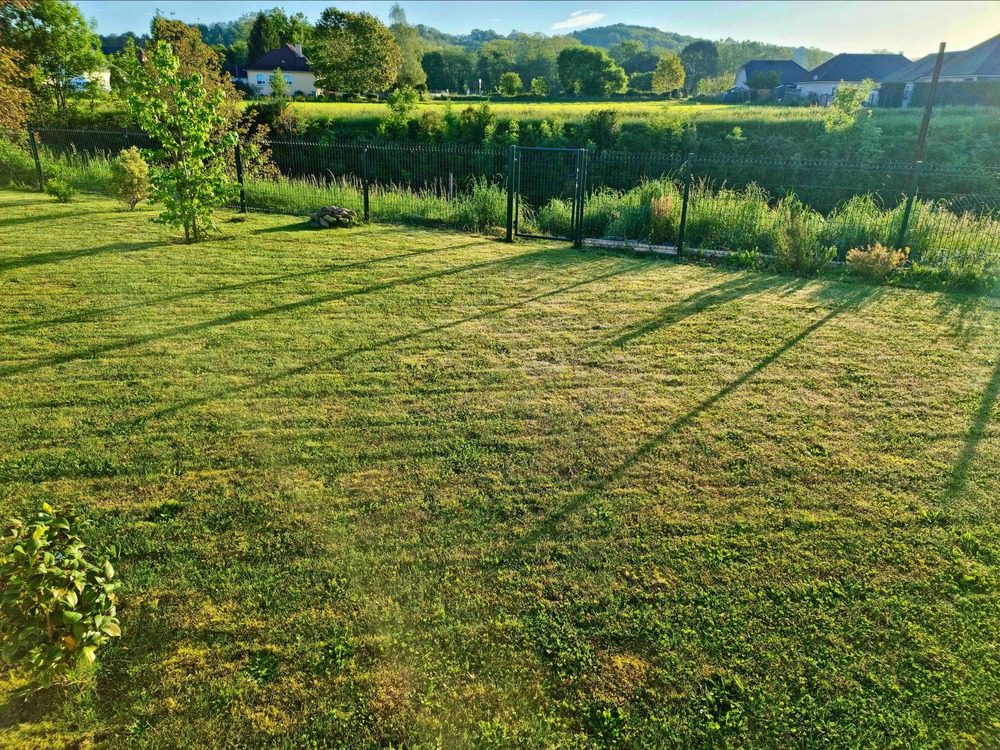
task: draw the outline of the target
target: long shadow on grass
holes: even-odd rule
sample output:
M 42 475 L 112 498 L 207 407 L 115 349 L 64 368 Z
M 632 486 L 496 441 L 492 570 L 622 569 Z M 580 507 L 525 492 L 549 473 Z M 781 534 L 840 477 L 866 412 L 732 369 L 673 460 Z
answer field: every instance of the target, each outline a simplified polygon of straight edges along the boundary
M 339 352 L 333 355 L 278 372 L 248 384 L 240 384 L 217 390 L 210 394 L 190 399 L 157 411 L 129 422 L 115 424 L 107 430 L 109 434 L 119 433 L 123 428 L 131 428 L 150 421 L 170 416 L 183 410 L 206 404 L 236 392 L 242 392 L 268 385 L 281 380 L 303 374 L 358 354 L 367 353 L 456 327 L 463 324 L 496 316 L 531 303 L 545 300 L 593 283 L 641 270 L 643 266 L 633 265 L 595 276 L 486 311 L 408 333 L 386 338 L 375 342 Z
M 0 263 L 0 272 L 55 263 L 81 258 L 114 253 L 126 253 L 149 249 L 164 244 L 160 242 L 145 241 L 132 243 L 115 243 L 86 249 L 56 251 L 28 256 Z
M 861 288 L 846 296 L 840 304 L 825 315 L 782 343 L 777 348 L 740 376 L 674 420 L 660 432 L 645 442 L 606 477 L 580 492 L 540 522 L 535 530 L 526 534 L 514 543 L 513 553 L 519 553 L 544 538 L 553 536 L 559 523 L 604 493 L 634 467 L 669 439 L 673 434 L 687 426 L 698 417 L 734 391 L 738 389 L 790 350 L 841 313 L 857 305 L 873 294 L 873 288 Z
M 989 423 L 993 410 L 1000 395 L 1000 357 L 997 362 L 982 395 L 980 406 L 973 419 L 965 438 L 965 442 L 956 462 L 945 492 L 945 498 L 948 503 L 957 500 L 964 491 L 968 483 L 968 475 L 977 451 L 978 446 Z
M 268 277 L 251 281 L 224 285 L 175 294 L 135 303 L 88 310 L 71 315 L 39 321 L 33 321 L 1 329 L 0 333 L 7 334 L 22 332 L 59 324 L 93 322 L 102 316 L 112 313 L 203 296 L 216 293 L 242 290 L 336 272 L 370 267 L 375 264 L 411 258 L 419 256 L 478 246 L 483 243 L 475 242 L 443 248 L 437 248 L 349 263 L 328 265 L 317 269 Z
M 533 259 L 540 259 L 551 253 L 550 248 L 528 253 L 469 264 L 353 289 L 315 296 L 293 302 L 260 309 L 239 311 L 210 320 L 169 329 L 154 333 L 130 337 L 118 342 L 92 347 L 0 369 L 0 378 L 31 372 L 47 367 L 63 364 L 174 337 L 200 332 L 237 323 L 256 320 L 357 296 L 375 293 L 399 287 L 491 267 L 509 265 L 523 265 Z
M 621 347 L 640 337 L 671 325 L 686 317 L 700 313 L 714 305 L 721 305 L 744 296 L 750 293 L 774 286 L 774 279 L 757 275 L 751 277 L 747 276 L 730 279 L 694 293 L 690 296 L 670 305 L 659 315 L 607 342 L 608 347 Z M 804 284 L 804 280 L 799 280 L 799 286 Z

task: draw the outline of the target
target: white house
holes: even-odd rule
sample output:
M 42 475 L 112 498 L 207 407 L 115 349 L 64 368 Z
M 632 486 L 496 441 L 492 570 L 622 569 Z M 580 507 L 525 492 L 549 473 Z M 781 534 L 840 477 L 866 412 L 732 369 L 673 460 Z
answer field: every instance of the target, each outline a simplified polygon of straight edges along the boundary
M 946 52 L 939 79 L 942 82 L 972 82 L 990 80 L 1000 80 L 1000 34 L 965 51 L 953 52 Z M 909 106 L 915 83 L 932 81 L 937 54 L 933 53 L 886 77 L 884 82 L 905 83 L 902 102 L 903 107 Z
M 801 98 L 815 98 L 818 103 L 824 106 L 828 104 L 841 83 L 857 85 L 869 78 L 879 84 L 892 74 L 909 66 L 912 62 L 901 54 L 855 54 L 845 53 L 837 55 L 816 68 L 801 79 L 794 82 L 794 93 Z M 868 103 L 877 103 L 877 91 L 872 93 Z
M 315 76 L 311 69 L 309 61 L 302 53 L 301 45 L 286 44 L 281 47 L 271 50 L 252 64 L 247 66 L 246 73 L 249 84 L 257 94 L 270 95 L 272 91 L 269 81 L 275 70 L 280 69 L 288 87 L 288 93 L 292 95 L 298 94 L 311 95 L 322 93 L 322 89 L 316 89 Z

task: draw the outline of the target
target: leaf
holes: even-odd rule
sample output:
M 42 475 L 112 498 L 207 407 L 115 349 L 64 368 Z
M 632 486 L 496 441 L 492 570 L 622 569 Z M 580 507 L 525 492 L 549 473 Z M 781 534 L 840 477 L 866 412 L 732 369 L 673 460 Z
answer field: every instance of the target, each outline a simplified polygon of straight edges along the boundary
M 42 502 L 42 509 L 46 512 L 50 514 L 53 514 L 53 507 L 46 502 Z
M 65 622 L 70 624 L 74 624 L 79 622 L 84 618 L 82 613 L 69 610 L 62 612 L 62 617 Z
M 81 649 L 84 655 L 90 664 L 93 664 L 96 658 L 96 646 L 86 646 Z
M 103 628 L 103 632 L 110 636 L 115 637 L 121 637 L 121 631 L 120 627 L 118 623 L 112 621 L 105 624 Z
M 115 571 L 109 560 L 105 558 L 104 567 L 104 575 L 107 580 L 111 580 L 114 576 Z

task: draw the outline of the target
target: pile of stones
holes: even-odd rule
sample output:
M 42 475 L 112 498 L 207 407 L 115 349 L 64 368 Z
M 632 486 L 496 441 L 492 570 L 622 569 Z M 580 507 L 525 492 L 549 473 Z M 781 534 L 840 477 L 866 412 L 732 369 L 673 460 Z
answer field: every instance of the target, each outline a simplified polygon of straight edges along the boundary
M 355 223 L 356 217 L 356 212 L 350 209 L 334 206 L 324 206 L 310 214 L 310 226 L 317 228 L 328 228 L 342 226 L 349 226 Z

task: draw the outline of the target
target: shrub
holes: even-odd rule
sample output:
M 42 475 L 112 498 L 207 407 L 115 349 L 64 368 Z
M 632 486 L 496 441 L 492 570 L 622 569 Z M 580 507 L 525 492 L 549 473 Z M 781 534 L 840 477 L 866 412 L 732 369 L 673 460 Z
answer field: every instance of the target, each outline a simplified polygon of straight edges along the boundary
M 61 172 L 54 172 L 45 182 L 45 192 L 61 203 L 69 203 L 76 194 L 76 189 L 64 176 Z
M 862 248 L 853 248 L 849 250 L 846 259 L 847 266 L 849 270 L 873 282 L 883 283 L 908 261 L 909 249 L 899 250 L 883 245 L 878 241 L 874 245 Z
M 136 205 L 147 198 L 149 187 L 148 165 L 136 147 L 132 147 L 121 152 L 111 165 L 111 194 L 125 204 L 130 210 L 134 210 Z
M 70 509 L 54 510 L 45 502 L 42 508 L 29 523 L 15 520 L 8 534 L 8 544 L 0 564 L 0 653 L 6 663 L 23 669 L 44 687 L 68 679 L 80 667 L 94 662 L 97 649 L 111 637 L 121 636 L 116 612 L 114 591 L 120 583 L 112 580 L 116 573 L 106 555 L 97 564 L 89 560 L 80 533 L 89 523 Z
M 777 208 L 778 219 L 774 240 L 775 259 L 779 268 L 784 271 L 808 275 L 813 274 L 836 257 L 836 248 L 822 243 L 819 238 L 819 231 L 822 225 L 822 217 L 807 207 L 793 194 L 781 200 Z
M 600 149 L 608 149 L 614 146 L 622 129 L 623 117 L 621 111 L 611 108 L 590 111 L 586 116 L 587 136 Z
M 37 184 L 34 162 L 26 146 L 22 143 L 17 143 L 4 139 L 0 139 L 0 184 L 7 185 L 20 185 Z

